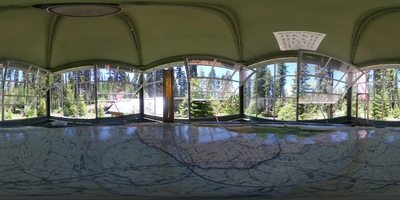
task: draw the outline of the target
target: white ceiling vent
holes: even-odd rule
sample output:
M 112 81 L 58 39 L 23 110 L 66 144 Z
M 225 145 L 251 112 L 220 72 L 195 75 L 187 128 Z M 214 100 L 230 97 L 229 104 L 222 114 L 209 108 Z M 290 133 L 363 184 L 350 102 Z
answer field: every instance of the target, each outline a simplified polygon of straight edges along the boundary
M 326 35 L 326 34 L 314 32 L 304 31 L 280 31 L 278 32 L 274 32 L 277 41 L 281 51 L 292 50 L 297 50 L 302 49 L 307 50 L 311 50 L 315 51 L 318 47 Z

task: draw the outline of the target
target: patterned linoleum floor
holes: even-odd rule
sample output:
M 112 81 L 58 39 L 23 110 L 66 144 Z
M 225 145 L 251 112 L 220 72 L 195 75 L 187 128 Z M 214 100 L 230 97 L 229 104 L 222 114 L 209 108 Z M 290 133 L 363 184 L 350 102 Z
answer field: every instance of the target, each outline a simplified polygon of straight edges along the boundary
M 48 128 L 40 127 L 0 128 L 0 199 L 160 199 L 217 199 L 246 198 L 263 199 L 267 198 L 288 199 L 318 199 L 322 198 L 353 199 L 398 199 L 400 195 L 400 129 L 392 128 L 352 127 L 338 127 L 332 130 L 322 131 L 304 130 L 288 127 L 279 128 L 251 125 L 238 126 L 220 125 L 207 126 L 203 125 L 145 123 L 132 125 L 110 126 L 87 126 Z

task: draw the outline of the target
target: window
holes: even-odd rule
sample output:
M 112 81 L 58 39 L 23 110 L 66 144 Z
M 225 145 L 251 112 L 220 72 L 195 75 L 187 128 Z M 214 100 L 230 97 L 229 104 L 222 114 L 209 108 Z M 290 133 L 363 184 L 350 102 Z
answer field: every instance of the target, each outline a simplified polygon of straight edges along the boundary
M 144 114 L 161 117 L 163 116 L 163 69 L 153 69 L 144 73 L 144 77 L 145 83 L 143 88 L 144 90 Z
M 50 115 L 54 117 L 88 119 L 140 114 L 141 103 L 144 109 L 143 113 L 148 116 L 163 117 L 163 73 L 164 69 L 173 70 L 174 114 L 177 119 L 210 119 L 228 116 L 225 120 L 239 114 L 240 102 L 243 101 L 245 115 L 268 119 L 285 121 L 327 119 L 347 115 L 347 101 L 344 95 L 349 88 L 364 73 L 351 65 L 331 57 L 308 51 L 299 51 L 299 58 L 287 58 L 268 60 L 247 67 L 237 63 L 220 59 L 188 57 L 183 61 L 166 64 L 144 72 L 140 70 L 114 64 L 99 64 L 84 66 L 53 73 L 32 65 L 17 61 L 8 61 L 0 62 L 0 84 L 2 88 L 0 98 L 4 106 L 1 114 L 2 120 L 19 119 L 46 116 L 46 95 L 49 90 L 50 97 Z M 398 77 L 400 66 L 386 65 L 365 68 L 366 76 L 358 81 L 353 92 L 360 93 L 358 86 L 362 86 L 371 94 L 369 98 L 373 119 L 384 120 L 396 120 L 400 118 L 400 93 L 396 91 L 400 81 Z M 242 84 L 244 99 L 239 99 L 239 89 Z M 143 88 L 143 102 L 140 102 L 139 92 Z M 359 114 L 366 108 L 365 103 L 360 105 Z
M 299 84 L 298 93 L 299 98 L 298 107 L 298 116 L 300 120 L 326 119 L 341 116 L 346 116 L 347 102 L 344 96 L 348 90 L 362 74 L 362 73 L 357 67 L 326 55 L 319 54 L 315 52 L 299 51 L 299 78 L 298 82 Z
M 139 92 L 140 84 L 140 78 L 141 72 L 138 70 L 127 68 L 121 66 L 115 65 L 111 65 L 100 64 L 96 65 L 97 77 L 97 91 L 98 113 L 98 117 L 109 117 L 125 115 L 135 114 L 140 112 Z
M 140 76 L 140 71 L 118 65 L 98 64 L 94 65 L 81 67 L 66 71 L 61 72 L 54 74 L 52 78 L 55 82 L 51 89 L 51 116 L 61 117 L 93 119 L 94 118 L 111 117 L 139 113 L 139 99 L 138 95 Z
M 0 63 L 0 75 L 2 91 L 2 100 L 4 104 L 2 115 L 2 120 L 24 119 L 42 116 L 46 116 L 46 92 L 48 89 L 48 78 L 49 72 L 39 67 L 18 61 L 8 61 Z
M 400 120 L 400 93 L 399 89 L 400 81 L 400 65 L 396 64 L 385 64 L 383 65 L 377 65 L 364 68 L 362 70 L 366 73 L 358 80 L 353 88 L 352 116 L 356 116 L 356 102 L 358 97 L 358 118 L 367 118 L 367 109 L 369 105 L 369 119 L 375 120 L 396 121 Z M 357 96 L 357 93 L 368 93 L 368 96 L 360 95 Z
M 189 110 L 188 97 L 188 84 L 187 71 L 185 66 L 183 62 L 182 62 L 174 64 L 177 66 L 173 66 L 174 74 L 174 84 L 173 88 L 174 92 L 174 102 L 175 100 L 174 107 L 174 114 L 175 118 L 189 119 L 189 115 L 188 110 Z
M 53 78 L 55 82 L 51 90 L 51 116 L 74 118 L 86 118 L 88 119 L 96 117 L 95 104 L 95 95 L 96 93 L 94 87 L 95 82 L 94 79 L 94 70 L 93 66 L 87 66 L 83 67 L 77 68 L 76 69 L 55 74 Z
M 145 82 L 144 87 L 144 114 L 162 117 L 163 111 L 163 69 L 173 69 L 174 73 L 174 83 L 173 87 L 174 93 L 174 112 L 175 118 L 181 119 L 198 118 L 212 118 L 226 115 L 239 114 L 239 97 L 240 71 L 243 66 L 234 63 L 222 62 L 216 59 L 212 60 L 187 58 L 185 62 L 176 62 L 160 66 L 145 72 L 144 77 Z
M 190 94 L 190 118 L 214 117 L 218 120 L 219 116 L 238 114 L 239 112 L 239 86 L 241 83 L 240 70 L 242 69 L 242 65 L 220 61 L 216 59 L 212 60 L 195 59 L 189 58 L 185 61 L 187 61 L 189 72 Z
M 297 114 L 298 120 L 305 120 L 328 119 L 347 115 L 347 101 L 344 96 L 349 88 L 359 78 L 362 73 L 358 68 L 346 63 L 328 56 L 322 55 L 315 52 L 299 51 L 299 58 L 286 58 L 270 60 L 248 66 L 256 72 L 251 77 L 244 85 L 244 109 L 246 115 L 261 118 L 276 120 L 295 121 Z
M 255 64 L 250 66 L 255 72 L 248 81 L 244 84 L 245 108 L 245 114 L 251 116 L 259 117 L 268 119 L 291 120 L 295 120 L 296 113 L 295 108 L 296 104 L 296 75 L 297 63 L 295 58 L 287 58 L 285 59 L 280 59 L 267 61 Z M 248 75 L 253 71 L 247 71 Z

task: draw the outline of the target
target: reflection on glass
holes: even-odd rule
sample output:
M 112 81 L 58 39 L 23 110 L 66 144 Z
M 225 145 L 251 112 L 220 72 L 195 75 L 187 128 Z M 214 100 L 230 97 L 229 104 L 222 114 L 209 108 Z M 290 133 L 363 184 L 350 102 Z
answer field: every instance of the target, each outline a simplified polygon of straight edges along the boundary
M 336 103 L 340 98 L 348 89 L 363 73 L 355 67 L 343 62 L 324 55 L 320 55 L 316 53 L 304 52 L 300 51 L 300 58 L 301 65 L 299 78 L 300 80 L 299 97 L 299 103 L 319 103 L 323 102 L 328 103 Z M 303 95 L 300 93 L 316 93 L 318 98 L 319 99 L 309 99 L 309 95 Z M 321 93 L 328 94 L 326 95 L 321 95 Z
M 278 62 L 287 60 L 280 60 L 276 63 L 267 61 L 263 63 L 255 64 L 256 68 L 256 74 L 253 75 L 255 80 L 244 84 L 244 89 L 246 97 L 245 108 L 245 114 L 248 115 L 270 119 L 291 120 L 289 116 L 295 116 L 294 106 L 288 106 L 290 105 L 294 105 L 295 101 L 295 93 L 296 83 L 295 76 L 297 69 L 297 62 Z
M 97 71 L 98 87 L 97 97 L 98 101 L 98 117 L 111 117 L 115 116 L 128 115 L 132 114 L 139 113 L 139 97 L 137 93 L 139 88 L 139 82 L 141 73 L 135 69 L 126 68 L 116 65 L 97 65 L 96 68 Z
M 94 66 L 86 66 L 77 68 L 67 71 L 60 72 L 52 76 L 54 83 L 50 91 L 51 95 L 51 116 L 74 118 L 85 118 L 108 117 L 132 114 L 139 112 L 138 95 L 136 94 L 139 87 L 139 81 L 140 73 L 132 69 L 126 68 L 116 65 L 99 64 Z
M 192 101 L 190 103 L 191 108 L 190 117 L 216 117 L 226 115 L 239 114 L 239 93 L 238 89 L 240 85 L 240 66 L 221 62 L 217 60 L 202 60 L 188 59 L 190 80 L 190 92 Z M 252 75 L 251 70 L 247 69 L 244 74 Z
M 398 64 L 383 64 L 379 65 L 371 66 L 362 68 L 367 76 L 361 82 L 357 81 L 353 91 L 354 94 L 361 93 L 361 89 L 363 89 L 364 93 L 368 93 L 369 101 L 361 99 L 359 99 L 359 108 L 358 106 L 359 113 L 358 113 L 361 118 L 367 118 L 367 116 L 363 114 L 365 110 L 369 107 L 370 111 L 369 116 L 369 119 L 375 120 L 396 121 L 400 120 L 400 111 L 399 104 L 400 100 L 399 89 L 399 72 L 400 68 Z M 356 116 L 355 109 L 355 104 L 352 110 L 352 116 Z
M 145 73 L 147 78 L 145 83 L 143 87 L 144 89 L 144 114 L 162 117 L 163 113 L 163 81 L 162 83 L 163 77 L 163 69 L 156 69 L 152 71 L 148 71 Z
M 48 78 L 49 72 L 41 68 L 17 61 L 8 61 L 0 64 L 2 84 L 4 83 L 4 93 L 0 96 L 4 95 L 4 116 L 0 119 L 7 120 L 20 119 L 37 117 L 46 115 L 46 103 L 43 97 L 48 88 Z

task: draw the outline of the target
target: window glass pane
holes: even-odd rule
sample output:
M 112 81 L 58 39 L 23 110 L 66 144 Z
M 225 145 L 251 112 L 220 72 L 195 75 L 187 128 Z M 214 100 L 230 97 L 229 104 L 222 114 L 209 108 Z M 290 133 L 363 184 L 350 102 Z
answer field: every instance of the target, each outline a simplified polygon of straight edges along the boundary
M 263 68 L 260 68 L 263 70 L 260 70 L 260 72 L 265 71 L 268 73 L 269 73 L 270 76 L 277 76 L 278 73 L 277 73 L 275 69 L 276 69 L 276 64 L 270 64 Z
M 290 59 L 285 59 L 283 60 L 276 60 L 276 62 L 266 61 L 255 65 L 256 74 L 254 75 L 257 81 L 249 80 L 244 84 L 245 97 L 250 98 L 245 101 L 245 114 L 262 118 L 276 120 L 278 113 L 283 108 L 280 114 L 284 116 L 284 112 L 288 112 L 296 107 L 295 100 L 296 102 L 296 82 L 297 62 L 286 62 Z M 303 88 L 303 90 L 310 89 L 311 86 L 306 84 L 309 81 L 315 86 L 316 81 L 314 80 L 314 76 L 303 77 L 303 86 L 308 86 Z M 303 65 L 304 70 L 308 69 L 309 65 Z M 285 117 L 280 120 L 290 120 Z M 295 114 L 291 113 L 289 115 L 295 116 Z M 290 60 L 296 60 L 295 58 Z M 286 97 L 291 97 L 290 99 Z
M 185 118 L 185 119 L 189 118 L 188 107 L 189 109 L 188 98 L 188 81 L 187 77 L 186 68 L 183 62 L 182 63 L 178 63 L 174 64 L 173 68 L 174 72 L 174 84 L 173 88 L 174 92 L 174 114 L 175 118 Z
M 312 103 L 314 99 L 314 93 L 302 93 L 300 94 L 299 95 L 299 104 L 303 104 Z
M 271 108 L 269 112 L 270 112 L 272 117 L 275 111 L 276 114 L 276 119 L 280 120 L 291 121 L 295 121 L 296 119 L 296 108 L 294 104 L 288 100 L 285 100 L 284 102 L 279 105 L 275 106 L 275 108 Z
M 314 92 L 317 82 L 318 81 L 314 79 L 317 77 L 311 76 L 303 76 L 300 82 L 300 92 Z
M 3 77 L 6 63 L 2 62 L 0 62 L 0 80 L 3 80 L 5 78 Z M 2 88 L 3 81 L 0 81 L 0 85 Z M 1 94 L 1 90 L 0 92 Z
M 5 67 L 7 64 L 3 62 L 0 62 L 0 88 L 3 88 L 3 83 L 4 75 L 3 77 L 4 73 Z M 1 89 L 0 91 L 0 99 L 2 102 L 3 98 L 3 94 Z M 3 118 L 2 114 L 3 112 L 0 112 L 0 120 L 4 119 Z M 7 113 L 7 111 L 5 107 L 3 108 L 6 115 Z
M 251 69 L 253 70 L 245 70 L 245 77 L 247 77 L 251 75 L 251 77 L 249 77 L 249 80 L 253 80 L 256 76 L 256 73 L 253 72 L 257 70 L 254 68 Z
M 194 118 L 205 117 L 214 117 L 218 118 L 219 116 L 236 114 L 240 111 L 236 107 L 239 101 L 238 94 L 238 88 L 240 84 L 240 74 L 238 70 L 241 68 L 240 65 L 221 62 L 218 60 L 206 60 L 188 59 L 190 80 L 190 92 L 192 101 L 190 102 L 191 110 L 190 116 Z M 252 70 L 246 69 L 243 74 L 248 76 L 252 74 Z M 248 77 L 241 77 L 244 79 Z M 209 112 L 211 108 L 212 112 Z
M 346 74 L 342 80 L 342 81 L 348 83 L 346 84 L 351 84 L 355 82 L 358 78 L 358 77 L 362 75 L 359 70 L 352 67 L 350 68 L 349 69 Z
M 215 74 L 216 75 L 212 77 L 214 77 L 224 79 L 230 79 L 228 80 L 232 79 L 235 71 L 234 69 L 230 69 L 219 67 L 214 67 Z M 234 76 L 236 77 L 236 81 L 239 81 L 239 77 L 238 76 Z
M 285 76 L 278 76 L 280 77 L 276 77 L 274 81 L 274 84 L 269 84 L 267 81 L 266 84 L 267 86 L 270 85 L 268 91 L 270 93 L 272 93 L 272 95 L 270 95 L 267 93 L 265 94 L 269 96 L 267 97 L 283 98 L 288 96 L 292 91 L 293 83 L 292 79 Z M 288 80 L 289 79 L 289 82 Z
M 190 77 L 204 77 L 209 75 L 211 71 L 211 67 L 209 61 L 194 60 L 190 60 L 188 61 L 189 67 L 189 71 Z
M 152 71 L 148 71 L 145 73 L 148 81 L 144 84 L 143 88 L 144 92 L 144 114 L 155 116 L 162 117 L 163 113 L 163 81 L 162 83 L 163 77 L 163 70 L 165 69 L 157 69 L 159 70 Z
M 154 116 L 156 115 L 155 112 L 156 111 L 155 106 L 155 100 L 153 99 L 144 98 L 144 114 L 150 115 L 154 115 Z
M 189 109 L 188 99 L 186 98 L 175 97 L 174 112 L 175 117 L 178 118 L 189 118 L 189 112 L 188 107 Z
M 240 78 L 240 71 L 238 67 L 238 70 L 234 71 L 232 76 L 232 74 L 229 75 L 229 76 L 231 80 L 236 81 L 241 81 Z M 228 77 L 227 75 L 226 77 Z M 245 76 L 244 78 L 246 78 Z
M 139 87 L 140 72 L 132 69 L 116 65 L 99 64 L 95 66 L 85 66 L 73 69 L 69 71 L 63 71 L 53 75 L 50 81 L 54 83 L 51 89 L 51 115 L 72 118 L 86 118 L 107 117 L 118 116 L 137 113 L 139 112 L 137 108 L 138 104 L 136 92 Z M 120 107 L 119 112 L 113 112 L 115 107 Z M 96 106 L 96 97 L 97 99 L 97 109 Z M 96 117 L 96 110 L 98 115 Z M 113 105 L 114 107 L 110 110 Z
M 318 99 L 318 102 L 329 102 L 334 103 L 339 100 L 340 96 L 344 94 L 347 90 L 350 85 L 362 75 L 362 72 L 357 68 L 346 63 L 333 58 L 315 53 L 308 52 L 304 52 L 300 51 L 300 55 L 301 69 L 299 78 L 300 80 L 299 92 L 316 93 L 318 96 L 318 98 L 326 98 L 325 100 L 321 99 Z M 303 95 L 299 94 L 299 102 L 306 102 L 313 103 L 313 101 L 309 101 L 308 95 Z M 329 93 L 338 94 L 340 95 L 320 95 L 325 93 Z M 308 99 L 306 100 L 300 99 L 304 97 Z M 311 81 L 314 80 L 315 82 Z
M 128 115 L 132 114 L 139 113 L 139 97 L 137 93 L 140 86 L 139 84 L 140 78 L 141 73 L 137 70 L 132 69 L 117 65 L 106 65 L 98 64 L 97 66 L 96 64 L 98 80 L 98 89 L 97 97 L 100 101 L 99 106 L 99 117 L 116 117 L 124 115 Z
M 210 77 L 212 76 L 211 72 L 212 68 L 211 66 L 207 66 L 199 65 L 201 66 L 197 66 L 197 72 L 198 76 L 196 77 Z
M 176 98 L 180 98 L 187 97 L 188 90 L 187 79 L 177 79 L 179 80 L 175 80 L 174 89 L 174 95 Z
M 256 114 L 256 99 L 247 99 L 246 97 L 244 104 L 244 106 L 245 114 L 251 116 L 255 116 Z
M 301 60 L 302 58 L 302 64 L 306 63 L 311 64 L 315 66 L 326 66 L 330 59 L 328 56 L 322 55 L 307 52 L 303 52 L 302 55 Z
M 162 97 L 163 95 L 163 83 L 161 82 L 156 82 L 154 83 L 155 95 L 157 97 Z
M 303 76 L 317 76 L 320 72 L 320 67 L 319 69 L 318 65 L 310 64 L 302 64 L 301 66 L 300 75 Z
M 147 84 L 143 87 L 144 89 L 144 98 L 150 98 L 155 96 L 154 93 L 155 95 L 154 89 L 154 85 L 152 84 Z
M 191 106 L 191 110 L 190 117 L 196 118 L 213 117 L 214 115 L 214 107 L 212 106 L 216 106 L 210 101 L 208 100 L 192 100 L 190 106 Z
M 365 72 L 366 76 L 366 82 L 373 82 L 374 77 L 373 74 L 373 70 L 368 70 Z
M 6 66 L 8 71 L 5 71 L 4 92 L 4 102 L 5 114 L 4 119 L 6 120 L 30 118 L 46 115 L 46 102 L 42 97 L 44 96 L 47 89 L 47 84 L 48 72 L 44 72 L 38 67 L 17 61 L 9 61 L 6 63 L 2 63 L 1 70 L 3 71 Z
M 64 84 L 63 87 L 63 94 L 62 96 L 64 101 L 72 101 L 76 99 L 75 94 L 75 84 Z
M 155 97 L 153 98 L 145 98 L 144 101 L 144 106 L 145 108 L 144 113 L 149 115 L 162 117 L 163 113 L 163 101 L 162 97 Z
M 332 79 L 332 78 L 336 80 L 340 80 L 344 82 L 350 81 L 348 82 L 351 83 L 352 81 L 352 79 L 348 79 L 349 75 L 348 72 L 344 72 L 335 70 L 334 72 L 333 70 L 333 77 L 326 77 L 331 79 Z
M 286 71 L 287 69 L 286 74 L 288 76 L 294 76 L 296 75 L 297 67 L 297 62 L 287 62 L 289 63 L 284 63 L 285 66 L 287 66 Z
M 244 83 L 244 94 L 245 98 L 250 98 L 255 97 L 255 93 L 253 92 L 254 82 L 251 80 Z
M 347 90 L 348 86 L 346 83 L 335 81 L 333 81 L 333 85 L 336 86 L 333 91 L 332 93 L 337 94 L 342 94 Z

